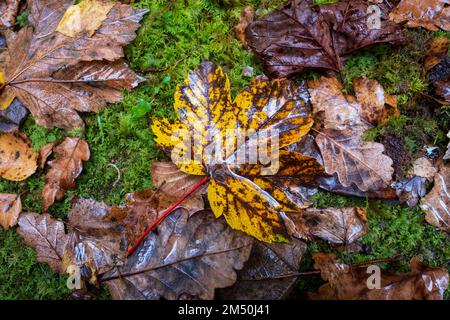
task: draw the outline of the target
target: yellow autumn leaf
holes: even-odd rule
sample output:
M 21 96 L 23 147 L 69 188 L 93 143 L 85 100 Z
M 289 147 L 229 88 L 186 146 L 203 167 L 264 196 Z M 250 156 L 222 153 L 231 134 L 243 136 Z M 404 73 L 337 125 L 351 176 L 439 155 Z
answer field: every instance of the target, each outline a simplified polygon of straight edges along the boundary
M 69 37 L 74 37 L 81 33 L 85 33 L 91 36 L 95 33 L 107 16 L 107 15 L 113 7 L 115 3 L 113 1 L 101 0 L 84 0 L 77 4 L 69 7 L 60 21 L 56 30 L 57 31 Z
M 164 148 L 170 150 L 172 160 L 182 172 L 194 175 L 209 175 L 208 198 L 212 209 L 217 217 L 223 215 L 232 228 L 243 231 L 262 241 L 271 242 L 287 241 L 287 234 L 283 219 L 283 212 L 297 209 L 302 200 L 298 198 L 299 188 L 297 184 L 311 185 L 317 176 L 323 174 L 323 168 L 315 159 L 282 149 L 301 140 L 309 131 L 314 122 L 310 114 L 305 86 L 295 84 L 286 79 L 270 80 L 263 76 L 257 77 L 232 101 L 229 80 L 221 68 L 210 62 L 203 62 L 197 70 L 190 72 L 183 84 L 178 86 L 175 93 L 175 109 L 179 120 L 172 122 L 166 119 L 154 119 L 152 126 L 156 142 Z
M 10 88 L 3 88 L 0 92 L 0 110 L 3 110 L 9 107 L 9 106 L 13 101 L 15 99 L 15 95 L 8 89 Z M 0 70 L 0 88 L 4 84 L 6 80 L 5 77 L 4 72 Z
M 28 139 L 26 135 L 20 132 L 16 132 L 12 133 L 5 133 L 0 136 L 0 176 L 5 179 L 13 181 L 20 181 L 24 180 L 30 176 L 36 171 L 38 154 L 33 151 L 30 140 Z

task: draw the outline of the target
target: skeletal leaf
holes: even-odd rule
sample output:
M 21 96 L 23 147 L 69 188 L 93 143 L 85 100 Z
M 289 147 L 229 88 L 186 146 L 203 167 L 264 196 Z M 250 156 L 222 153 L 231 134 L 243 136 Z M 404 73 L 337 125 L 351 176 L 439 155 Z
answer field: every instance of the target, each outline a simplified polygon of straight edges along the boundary
M 354 0 L 322 5 L 314 5 L 312 0 L 292 0 L 252 23 L 246 28 L 246 39 L 249 46 L 263 63 L 267 74 L 276 77 L 287 77 L 302 71 L 306 68 L 318 68 L 338 71 L 342 69 L 345 61 L 350 55 L 360 49 L 379 43 L 397 43 L 403 41 L 404 37 L 399 26 L 393 22 L 388 20 L 389 5 L 385 2 L 377 5 L 381 12 L 379 28 L 371 28 L 369 24 L 371 15 L 367 13 L 371 2 L 360 0 Z
M 51 167 L 46 176 L 46 183 L 42 191 L 42 195 L 44 199 L 43 211 L 45 211 L 56 201 L 62 200 L 66 191 L 75 188 L 75 181 L 82 171 L 82 162 L 88 160 L 90 156 L 89 146 L 85 141 L 78 138 L 67 137 L 64 142 L 54 148 L 54 152 L 58 154 L 56 159 L 47 163 Z
M 440 28 L 447 31 L 450 31 L 450 10 L 448 6 L 449 4 L 448 0 L 401 0 L 399 4 L 392 11 L 389 16 L 391 20 L 395 21 L 397 23 L 406 23 L 406 26 L 411 28 L 422 27 L 432 31 L 436 31 Z
M 446 232 L 450 232 L 450 166 L 447 164 L 442 164 L 439 171 L 434 178 L 434 188 L 421 200 L 421 207 L 426 214 L 425 218 L 428 223 Z
M 362 191 L 377 191 L 387 188 L 392 180 L 393 170 L 392 165 L 394 161 L 384 154 L 384 147 L 381 143 L 363 141 L 362 136 L 365 130 L 371 127 L 361 118 L 362 110 L 361 105 L 355 100 L 344 96 L 341 91 L 342 86 L 336 78 L 327 78 L 323 77 L 319 80 L 309 82 L 309 90 L 314 112 L 318 118 L 323 120 L 317 125 L 316 134 L 316 142 L 321 152 L 326 172 L 331 175 L 336 174 L 339 181 L 344 187 L 350 187 L 353 183 Z
M 123 205 L 116 206 L 112 207 L 110 212 L 109 217 L 115 221 L 121 221 L 127 231 L 128 242 L 131 247 L 155 220 L 159 217 L 161 213 L 180 198 L 177 196 L 172 196 L 161 192 L 150 190 L 143 190 L 145 191 L 131 193 L 126 196 L 127 202 Z M 204 203 L 202 197 L 193 197 L 191 196 L 186 199 L 183 202 L 179 207 L 185 209 L 189 214 L 193 214 L 196 212 L 204 209 Z
M 218 298 L 225 300 L 278 300 L 285 299 L 289 294 L 296 283 L 297 279 L 296 274 L 300 266 L 301 259 L 307 248 L 305 244 L 297 239 L 293 239 L 291 243 L 287 244 L 276 243 L 272 244 L 268 244 L 261 242 L 254 243 L 250 257 L 243 269 L 239 271 L 237 281 L 233 286 L 223 289 L 217 290 Z
M 230 95 L 229 80 L 219 67 L 210 62 L 205 62 L 195 71 L 190 73 L 183 85 L 179 86 L 175 94 L 175 108 L 180 119 L 173 123 L 166 119 L 154 121 L 152 128 L 158 144 L 171 150 L 172 159 L 179 169 L 187 174 L 203 176 L 209 174 L 208 198 L 212 209 L 217 217 L 224 216 L 232 228 L 243 231 L 261 240 L 269 242 L 285 240 L 286 231 L 279 213 L 283 210 L 290 210 L 302 201 L 293 191 L 296 185 L 314 184 L 315 179 L 323 174 L 323 167 L 312 158 L 294 152 L 279 150 L 300 140 L 310 129 L 313 121 L 310 115 L 306 89 L 302 84 L 296 85 L 285 79 L 269 80 L 265 77 L 257 77 L 232 101 Z M 251 148 L 256 145 L 260 149 L 266 145 L 271 149 L 271 157 L 276 160 L 268 164 L 256 163 L 251 165 L 249 161 L 239 161 L 240 157 L 248 159 L 258 152 L 251 153 Z M 276 133 L 277 145 L 269 134 Z
M 20 196 L 15 194 L 0 194 L 0 225 L 6 230 L 16 225 L 18 221 L 18 217 L 22 210 L 22 206 Z
M 36 0 L 28 0 L 29 20 L 30 26 L 23 28 L 8 41 L 8 52 L 15 59 L 7 59 L 5 70 L 5 84 L 0 93 L 0 105 L 7 105 L 7 99 L 14 95 L 29 109 L 38 124 L 51 128 L 56 127 L 67 129 L 84 126 L 83 122 L 77 112 L 96 112 L 103 109 L 107 103 L 117 101 L 121 98 L 120 89 L 130 90 L 139 84 L 143 79 L 130 70 L 125 62 L 120 59 L 124 56 L 122 47 L 133 40 L 140 21 L 147 10 L 135 9 L 123 4 L 116 2 L 91 38 L 83 32 L 71 37 L 55 31 L 67 9 L 73 4 L 73 0 L 52 0 L 43 2 Z
M 79 3 L 68 8 L 64 15 L 61 19 L 56 29 L 59 32 L 70 37 L 74 37 L 78 34 L 83 33 L 87 33 L 90 38 L 102 24 L 107 17 L 107 15 L 114 5 L 114 1 L 94 0 L 84 0 Z
M 374 273 L 368 273 L 368 267 L 352 267 L 342 263 L 338 260 L 334 254 L 313 253 L 313 258 L 315 262 L 314 267 L 321 271 L 322 280 L 328 281 L 328 283 L 319 288 L 318 292 L 309 294 L 309 299 L 320 300 L 433 300 L 442 300 L 444 293 L 448 286 L 449 278 L 448 271 L 444 268 L 436 268 L 427 266 L 415 258 L 411 260 L 411 272 L 400 274 L 391 273 L 380 269 L 380 288 L 373 287 L 369 287 L 368 284 L 374 285 L 374 281 L 368 278 Z
M 223 288 L 232 285 L 236 280 L 236 270 L 242 269 L 250 254 L 253 241 L 247 236 L 228 227 L 223 218 L 216 220 L 210 211 L 200 211 L 191 217 L 182 209 L 177 209 L 158 226 L 158 233 L 151 233 L 140 246 L 128 259 L 127 264 L 119 269 L 120 274 L 113 270 L 102 277 L 102 281 L 106 281 L 111 294 L 114 299 L 142 299 L 157 300 L 162 298 L 171 300 L 178 299 L 213 299 L 215 288 Z
M 64 273 L 61 269 L 61 263 L 63 255 L 68 239 L 68 237 L 65 233 L 64 223 L 60 220 L 54 219 L 48 214 L 24 213 L 19 216 L 19 226 L 17 230 L 18 234 L 23 238 L 26 244 L 34 248 L 36 252 L 38 261 L 48 264 L 53 271 L 59 273 Z
M 68 215 L 69 229 L 68 243 L 64 252 L 62 263 L 62 270 L 65 272 L 69 266 L 74 265 L 79 267 L 83 278 L 95 284 L 97 280 L 97 275 L 105 273 L 115 266 L 120 266 L 125 260 L 127 245 L 127 239 L 124 226 L 120 222 L 104 221 L 109 214 L 110 207 L 102 203 L 87 199 L 77 199 L 73 204 L 72 208 Z
M 31 142 L 26 135 L 20 132 L 15 132 L 13 133 L 8 133 L 0 135 L 0 176 L 5 179 L 13 181 L 21 181 L 26 179 L 36 171 L 37 167 L 37 154 L 33 152 Z
M 317 237 L 325 240 L 333 244 L 350 244 L 356 241 L 368 233 L 368 226 L 366 212 L 365 208 L 338 208 L 316 209 L 311 208 L 305 209 L 297 213 L 288 213 L 286 219 L 286 224 L 289 231 L 292 236 L 306 240 L 311 241 Z

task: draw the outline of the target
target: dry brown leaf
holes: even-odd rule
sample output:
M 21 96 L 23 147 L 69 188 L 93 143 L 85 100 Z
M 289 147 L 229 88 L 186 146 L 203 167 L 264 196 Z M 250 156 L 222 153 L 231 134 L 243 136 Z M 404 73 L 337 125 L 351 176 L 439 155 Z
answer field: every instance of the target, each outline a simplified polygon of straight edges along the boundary
M 159 192 L 156 192 L 152 190 L 144 190 L 146 191 L 130 193 L 126 195 L 127 202 L 123 205 L 112 207 L 109 215 L 109 219 L 122 222 L 126 230 L 128 239 L 129 246 L 132 246 L 148 228 L 161 214 L 165 210 L 180 198 Z M 202 198 L 188 196 L 179 207 L 185 209 L 191 215 L 196 212 L 204 209 L 204 203 Z
M 433 188 L 421 201 L 421 208 L 425 211 L 426 215 L 425 218 L 428 223 L 446 232 L 450 233 L 450 166 L 448 163 L 441 165 L 439 172 L 435 175 L 434 180 L 435 184 Z
M 0 225 L 6 230 L 16 225 L 18 221 L 18 217 L 22 210 L 22 206 L 20 196 L 15 194 L 0 194 Z
M 318 293 L 309 294 L 309 299 L 320 300 L 427 300 L 442 300 L 444 293 L 448 286 L 449 278 L 448 271 L 444 268 L 434 268 L 425 265 L 417 259 L 411 259 L 411 272 L 400 274 L 389 273 L 381 269 L 380 289 L 368 289 L 368 282 L 373 283 L 368 279 L 371 275 L 368 271 L 367 267 L 351 267 L 340 262 L 334 254 L 312 253 L 315 262 L 314 267 L 320 270 L 322 278 L 329 282 L 318 289 Z
M 320 149 L 326 171 L 330 175 L 336 174 L 341 185 L 348 188 L 353 184 L 363 191 L 377 191 L 385 189 L 390 185 L 394 170 L 392 166 L 393 162 L 389 157 L 383 154 L 385 148 L 381 143 L 363 141 L 362 135 L 370 126 L 361 118 L 362 110 L 361 105 L 354 99 L 350 99 L 341 93 L 342 85 L 336 78 L 322 78 L 318 80 L 309 82 L 309 90 L 314 111 L 319 124 L 316 124 L 316 142 Z
M 278 300 L 285 299 L 289 294 L 297 282 L 297 276 L 295 276 L 300 266 L 301 259 L 307 248 L 306 244 L 294 238 L 289 244 L 275 243 L 277 244 L 269 244 L 261 242 L 254 243 L 250 257 L 242 270 L 238 272 L 238 277 L 237 281 L 233 286 L 226 288 L 217 290 L 217 295 L 219 299 L 228 300 Z
M 16 20 L 16 16 L 18 12 L 19 8 L 20 0 L 6 0 L 2 2 L 0 2 L 0 29 L 5 28 L 12 28 L 14 25 Z
M 122 223 L 118 222 L 105 221 L 109 214 L 110 207 L 105 204 L 87 199 L 76 199 L 68 216 L 69 234 L 69 239 L 63 255 L 62 266 L 62 270 L 66 271 L 69 266 L 76 266 L 80 268 L 83 279 L 95 284 L 97 281 L 97 276 L 108 271 L 113 267 L 122 265 L 125 260 L 128 242 L 127 241 L 125 229 Z
M 449 0 L 401 0 L 401 2 L 393 9 L 389 15 L 390 19 L 397 23 L 406 23 L 406 26 L 411 28 L 422 27 L 432 31 L 436 31 L 440 28 L 447 31 L 450 31 L 450 15 Z
M 311 208 L 305 209 L 297 213 L 288 213 L 285 220 L 289 232 L 291 236 L 309 241 L 313 240 L 317 237 L 325 240 L 333 244 L 345 245 L 353 243 L 368 233 L 368 226 L 366 212 L 364 208 L 355 207 L 353 208 L 338 208 L 316 209 Z
M 387 120 L 391 116 L 396 115 L 400 115 L 400 111 L 397 107 L 397 98 L 385 92 L 381 84 L 376 81 L 364 77 L 360 77 L 354 81 L 354 89 L 358 101 L 361 105 L 362 111 L 361 117 L 374 125 Z
M 153 161 L 151 169 L 151 173 L 153 184 L 158 190 L 174 197 L 178 197 L 179 198 L 183 196 L 191 189 L 199 183 L 204 177 L 200 176 L 190 175 L 183 172 L 172 162 L 163 162 Z M 189 197 L 201 198 L 202 194 L 206 194 L 206 186 L 202 186 Z
M 26 135 L 20 132 L 16 132 L 12 133 L 8 133 L 0 135 L 0 176 L 8 180 L 15 181 L 20 181 L 24 180 L 33 174 L 37 168 L 37 153 L 34 153 L 32 147 L 31 142 Z
M 22 213 L 19 218 L 19 226 L 17 230 L 18 234 L 22 236 L 26 244 L 34 248 L 37 255 L 37 260 L 43 263 L 47 263 L 54 272 L 63 273 L 61 270 L 61 263 L 64 250 L 68 241 L 68 237 L 65 232 L 64 222 L 54 219 L 49 214 L 44 214 L 40 215 L 35 213 Z
M 63 199 L 65 192 L 76 187 L 75 180 L 82 172 L 82 161 L 87 161 L 90 156 L 89 146 L 85 141 L 78 138 L 67 137 L 64 142 L 54 148 L 54 152 L 58 154 L 55 160 L 48 162 L 49 166 L 51 167 L 46 176 L 46 183 L 42 191 L 42 195 L 44 199 L 43 211 L 45 211 L 56 201 Z
M 166 218 L 158 227 L 158 233 L 151 233 L 132 255 L 128 259 L 127 264 L 123 267 L 119 268 L 120 274 L 113 270 L 102 277 L 102 281 L 106 281 L 111 294 L 114 299 L 186 299 L 213 299 L 215 289 L 227 287 L 233 284 L 237 279 L 236 270 L 242 269 L 250 254 L 253 240 L 241 232 L 232 230 L 227 224 L 223 218 L 216 219 L 211 211 L 201 211 L 190 217 L 184 209 L 178 209 Z
M 8 49 L 10 55 L 14 54 L 14 59 L 10 59 L 5 71 L 5 85 L 0 87 L 0 102 L 14 95 L 30 110 L 38 124 L 51 128 L 56 127 L 67 129 L 84 126 L 83 122 L 77 112 L 96 112 L 103 109 L 108 102 L 115 102 L 121 99 L 120 89 L 130 90 L 144 80 L 130 70 L 125 62 L 121 59 L 124 55 L 122 47 L 131 42 L 135 37 L 135 33 L 146 10 L 138 9 L 116 2 L 99 28 L 92 37 L 82 33 L 72 38 L 55 31 L 67 9 L 74 3 L 70 0 L 51 0 L 43 3 L 37 0 L 28 0 L 29 20 L 30 26 L 23 28 L 14 36 L 9 36 Z
M 245 35 L 245 31 L 247 27 L 254 19 L 255 15 L 255 11 L 253 7 L 251 6 L 248 6 L 244 7 L 241 13 L 239 22 L 235 27 L 236 36 L 246 50 L 248 47 Z

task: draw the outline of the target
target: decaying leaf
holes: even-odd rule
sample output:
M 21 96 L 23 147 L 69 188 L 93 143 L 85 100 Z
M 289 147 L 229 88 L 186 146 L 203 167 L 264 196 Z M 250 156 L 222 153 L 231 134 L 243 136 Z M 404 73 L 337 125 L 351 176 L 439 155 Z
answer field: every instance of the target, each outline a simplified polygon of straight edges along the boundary
M 362 112 L 361 117 L 365 120 L 374 125 L 382 122 L 388 120 L 389 117 L 395 115 L 400 115 L 400 111 L 397 107 L 397 98 L 385 92 L 381 84 L 376 81 L 361 76 L 354 81 L 354 88 L 357 100 L 361 105 Z
M 356 241 L 368 233 L 368 226 L 366 212 L 364 208 L 355 207 L 353 208 L 338 208 L 316 209 L 311 208 L 305 209 L 297 213 L 288 213 L 286 219 L 286 224 L 290 234 L 294 237 L 310 241 L 314 240 L 317 237 L 325 240 L 333 244 L 344 245 L 350 244 Z
M 64 274 L 70 266 L 76 266 L 80 269 L 82 280 L 88 280 L 94 284 L 97 276 L 115 266 L 120 266 L 125 259 L 127 241 L 123 225 L 119 222 L 103 221 L 108 216 L 110 208 L 106 204 L 86 199 L 76 199 L 69 214 L 68 227 L 68 233 L 66 233 L 64 222 L 53 218 L 49 214 L 24 213 L 20 215 L 18 232 L 24 239 L 27 244 L 35 249 L 38 261 L 49 264 L 53 271 Z
M 83 126 L 83 122 L 77 112 L 96 112 L 104 108 L 108 102 L 115 102 L 121 99 L 120 89 L 130 90 L 139 84 L 143 79 L 130 70 L 125 62 L 121 59 L 124 55 L 122 47 L 133 40 L 140 21 L 147 10 L 136 9 L 118 2 L 112 7 L 98 29 L 91 37 L 83 31 L 72 37 L 56 31 L 62 17 L 74 1 L 70 0 L 52 0 L 43 2 L 38 0 L 28 0 L 29 26 L 22 29 L 8 41 L 8 51 L 15 59 L 9 59 L 5 69 L 4 85 L 0 85 L 0 105 L 5 104 L 5 100 L 15 96 L 30 110 L 38 124 L 51 128 L 56 127 L 67 129 Z M 86 5 L 91 5 L 97 1 L 88 1 Z M 83 1 L 79 6 L 85 6 Z
M 211 211 L 201 211 L 190 217 L 184 209 L 177 209 L 158 226 L 158 233 L 151 233 L 132 255 L 128 259 L 127 264 L 119 269 L 120 274 L 113 270 L 102 277 L 102 281 L 106 281 L 111 294 L 114 299 L 181 299 L 213 299 L 215 288 L 223 288 L 232 285 L 236 280 L 236 270 L 242 269 L 250 254 L 253 240 L 244 234 L 229 228 L 223 218 L 215 219 Z
M 442 164 L 438 172 L 433 179 L 435 184 L 433 188 L 421 201 L 421 208 L 425 211 L 426 215 L 425 218 L 428 223 L 446 232 L 450 232 L 450 164 Z
M 6 0 L 1 2 L 0 3 L 0 29 L 5 28 L 10 28 L 14 26 L 16 18 L 19 8 L 20 0 Z
M 22 206 L 20 196 L 15 194 L 0 194 L 0 225 L 6 230 L 14 226 L 18 223 L 18 219 L 19 215 L 22 211 Z
M 436 37 L 429 42 L 426 55 L 424 59 L 424 67 L 427 72 L 428 79 L 432 83 L 437 95 L 444 98 L 445 102 L 443 103 L 450 103 L 450 59 L 448 52 L 450 41 L 444 37 Z
M 79 3 L 68 8 L 64 15 L 61 19 L 56 29 L 59 32 L 70 37 L 75 37 L 80 34 L 86 33 L 91 38 L 97 30 L 102 24 L 107 17 L 107 15 L 113 7 L 115 3 L 113 1 L 97 0 L 84 0 Z
M 158 190 L 174 197 L 181 198 L 191 189 L 201 181 L 203 177 L 201 176 L 190 175 L 183 172 L 172 162 L 163 162 L 153 161 L 151 169 L 151 173 L 153 184 Z M 202 194 L 206 194 L 206 187 L 203 186 L 188 197 L 190 198 L 201 198 Z
M 251 6 L 248 6 L 244 7 L 241 13 L 239 22 L 235 27 L 236 36 L 246 50 L 248 48 L 247 42 L 245 36 L 245 31 L 248 25 L 254 20 L 255 12 L 254 8 Z
M 381 143 L 363 141 L 362 135 L 370 126 L 362 119 L 362 107 L 356 100 L 344 96 L 341 91 L 343 87 L 336 78 L 323 78 L 309 82 L 309 89 L 314 112 L 318 118 L 324 120 L 317 125 L 315 140 L 322 154 L 326 172 L 331 175 L 336 174 L 341 185 L 348 188 L 353 184 L 363 191 L 378 191 L 387 188 L 390 184 L 394 170 L 392 166 L 393 160 L 384 154 L 384 147 Z
M 121 221 L 127 231 L 128 242 L 131 247 L 148 228 L 162 213 L 165 210 L 180 198 L 177 196 L 171 196 L 161 192 L 150 190 L 143 190 L 145 191 L 131 193 L 126 196 L 127 202 L 123 205 L 116 206 L 112 207 L 109 216 L 110 219 L 116 221 Z M 177 208 L 183 208 L 191 215 L 196 212 L 204 209 L 204 200 L 200 197 L 190 196 Z
M 295 275 L 298 271 L 303 254 L 307 251 L 307 246 L 301 241 L 294 239 L 291 243 L 287 244 L 276 243 L 272 244 L 268 244 L 261 242 L 255 242 L 249 259 L 242 270 L 238 272 L 237 282 L 233 286 L 226 288 L 217 290 L 217 295 L 219 299 L 228 300 L 280 300 L 286 298 L 296 283 L 297 279 Z
M 267 74 L 276 77 L 286 77 L 302 71 L 306 68 L 318 68 L 338 71 L 342 69 L 345 60 L 353 53 L 358 50 L 377 43 L 397 43 L 404 40 L 400 27 L 395 23 L 388 20 L 389 7 L 385 2 L 378 4 L 381 15 L 381 24 L 378 29 L 370 26 L 370 17 L 367 13 L 370 1 L 354 0 L 324 5 L 314 5 L 312 0 L 291 0 L 267 15 L 250 24 L 246 30 L 246 38 L 249 46 L 263 63 Z
M 406 26 L 411 28 L 422 27 L 432 31 L 436 31 L 440 28 L 447 31 L 450 31 L 450 15 L 449 0 L 401 0 L 399 4 L 392 11 L 389 16 L 391 20 L 395 21 L 397 23 L 406 23 Z
M 42 169 L 44 168 L 48 158 L 53 152 L 53 150 L 56 144 L 56 141 L 52 142 L 51 142 L 45 145 L 39 150 L 39 155 L 38 166 L 41 170 Z
M 0 111 L 0 132 L 10 132 L 17 131 L 24 120 L 28 114 L 28 110 L 21 104 L 19 100 L 14 99 L 10 105 L 5 109 Z
M 434 37 L 427 45 L 427 49 L 426 54 L 424 58 L 424 65 L 425 71 L 429 71 L 448 57 L 448 51 L 450 43 L 450 39 L 443 37 Z
M 109 214 L 110 207 L 102 203 L 87 199 L 77 199 L 68 215 L 69 236 L 68 242 L 64 252 L 62 263 L 62 270 L 66 271 L 69 266 L 74 265 L 79 267 L 83 278 L 95 284 L 97 280 L 97 275 L 105 273 L 115 266 L 120 266 L 125 260 L 127 247 L 128 243 L 124 226 L 119 222 L 105 221 Z
M 248 87 L 242 91 L 233 102 L 230 96 L 229 80 L 219 67 L 210 62 L 203 62 L 197 70 L 190 73 L 183 85 L 178 88 L 175 94 L 175 109 L 178 113 L 179 121 L 172 123 L 165 119 L 153 121 L 152 129 L 156 136 L 156 142 L 163 147 L 172 149 L 172 161 L 185 173 L 195 175 L 209 175 L 208 198 L 213 211 L 217 217 L 224 216 L 232 228 L 243 231 L 265 242 L 283 241 L 287 235 L 279 211 L 298 210 L 297 204 L 303 200 L 291 191 L 295 185 L 312 185 L 318 176 L 323 175 L 323 167 L 312 158 L 297 153 L 279 149 L 286 147 L 300 140 L 311 128 L 313 121 L 310 115 L 306 89 L 303 84 L 297 85 L 285 79 L 269 80 L 263 76 L 253 79 Z M 272 162 L 264 165 L 260 162 L 253 164 L 248 161 L 238 161 L 242 155 L 247 160 L 256 153 L 250 155 L 251 145 L 260 147 L 266 146 L 271 149 L 272 160 L 278 158 L 276 169 L 272 171 Z M 247 139 L 239 139 L 239 133 L 248 134 Z M 278 143 L 277 145 L 271 135 L 276 136 Z
M 75 181 L 82 171 L 82 162 L 88 160 L 90 156 L 89 146 L 85 141 L 78 138 L 67 137 L 62 143 L 54 148 L 54 152 L 58 154 L 55 160 L 48 162 L 48 164 L 51 168 L 46 175 L 46 184 L 42 190 L 42 194 L 44 201 L 43 210 L 45 211 L 56 201 L 62 200 L 66 191 L 75 188 L 76 184 Z
M 31 142 L 26 135 L 20 132 L 15 132 L 13 133 L 5 133 L 0 136 L 0 176 L 5 179 L 13 181 L 20 181 L 24 180 L 33 174 L 37 168 L 37 154 L 33 152 Z
M 448 271 L 444 268 L 435 268 L 427 266 L 417 259 L 411 259 L 411 271 L 403 274 L 397 274 L 388 272 L 381 269 L 380 280 L 380 288 L 369 288 L 368 283 L 372 284 L 370 277 L 374 272 L 368 272 L 367 266 L 363 267 L 352 267 L 342 263 L 338 260 L 334 254 L 313 253 L 313 257 L 315 262 L 314 267 L 320 270 L 322 278 L 329 282 L 318 289 L 318 293 L 309 294 L 310 299 L 318 300 L 409 300 L 442 300 L 444 293 L 448 286 L 449 278 Z
M 68 237 L 65 232 L 64 222 L 54 219 L 49 214 L 22 213 L 19 218 L 19 226 L 17 230 L 18 234 L 22 236 L 26 244 L 34 248 L 36 252 L 38 261 L 48 264 L 53 271 L 59 273 L 64 273 L 61 269 L 61 264 L 63 255 L 68 239 Z

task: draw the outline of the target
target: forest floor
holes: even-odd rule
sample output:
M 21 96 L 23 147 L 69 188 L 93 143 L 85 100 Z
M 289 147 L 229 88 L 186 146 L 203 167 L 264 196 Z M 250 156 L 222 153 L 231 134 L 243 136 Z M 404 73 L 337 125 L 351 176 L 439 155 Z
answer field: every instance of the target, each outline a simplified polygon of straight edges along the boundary
M 238 22 L 241 10 L 246 5 L 253 4 L 259 16 L 268 12 L 285 1 L 275 0 L 145 0 L 135 1 L 135 5 L 150 10 L 143 21 L 136 40 L 126 50 L 132 69 L 137 70 L 162 68 L 190 54 L 188 58 L 163 72 L 141 74 L 149 80 L 130 93 L 125 93 L 123 101 L 110 106 L 98 114 L 84 115 L 86 129 L 67 132 L 56 129 L 49 130 L 36 125 L 32 117 L 28 117 L 22 129 L 31 139 L 36 150 L 49 142 L 68 136 L 83 136 L 90 146 L 91 159 L 85 163 L 83 173 L 77 180 L 77 187 L 66 194 L 65 200 L 52 206 L 50 212 L 57 217 L 64 218 L 69 210 L 71 197 L 76 196 L 100 200 L 112 205 L 124 202 L 127 193 L 152 187 L 150 168 L 152 161 L 166 159 L 164 154 L 156 147 L 150 127 L 151 117 L 173 117 L 173 95 L 177 84 L 181 83 L 188 72 L 196 67 L 204 60 L 210 60 L 221 66 L 230 78 L 232 92 L 234 96 L 249 83 L 250 77 L 243 76 L 242 69 L 246 66 L 254 67 L 255 75 L 262 73 L 261 65 L 250 52 L 245 51 L 235 36 L 233 28 Z M 450 127 L 450 107 L 441 107 L 426 99 L 430 89 L 421 64 L 426 41 L 437 35 L 450 37 L 449 33 L 416 30 L 406 31 L 411 34 L 413 40 L 402 46 L 378 45 L 355 55 L 347 62 L 340 76 L 347 86 L 346 91 L 350 94 L 353 78 L 364 75 L 379 81 L 390 94 L 398 95 L 401 115 L 391 118 L 390 122 L 366 132 L 366 139 L 392 145 L 388 152 L 400 164 L 395 173 L 402 176 L 415 158 L 424 155 L 424 146 L 439 146 L 443 151 L 446 144 L 446 133 Z M 370 233 L 361 240 L 365 253 L 337 252 L 344 263 L 356 263 L 373 259 L 388 258 L 400 253 L 400 261 L 383 266 L 391 269 L 407 271 L 409 259 L 416 256 L 432 266 L 445 266 L 450 269 L 450 236 L 426 223 L 419 207 L 409 208 L 404 205 L 339 196 L 321 190 L 315 197 L 317 207 L 337 207 L 358 206 L 367 207 Z M 0 299 L 67 299 L 71 295 L 65 284 L 66 278 L 53 273 L 48 266 L 37 262 L 34 251 L 25 245 L 14 229 L 6 231 L 0 228 Z M 45 173 L 40 171 L 24 182 L 0 181 L 0 192 L 21 193 L 24 211 L 41 212 L 42 201 L 40 192 L 45 182 Z M 304 298 L 307 291 L 314 291 L 323 283 L 318 275 L 300 277 L 291 298 Z M 335 251 L 326 242 L 316 241 L 308 245 L 309 252 L 331 252 Z M 313 269 L 310 253 L 303 257 L 301 271 L 308 271 Z M 321 72 L 306 72 L 293 80 L 317 78 Z M 105 288 L 94 291 L 94 298 L 108 299 L 109 295 Z M 450 298 L 448 290 L 445 298 Z M 120 178 L 116 169 L 120 170 Z

